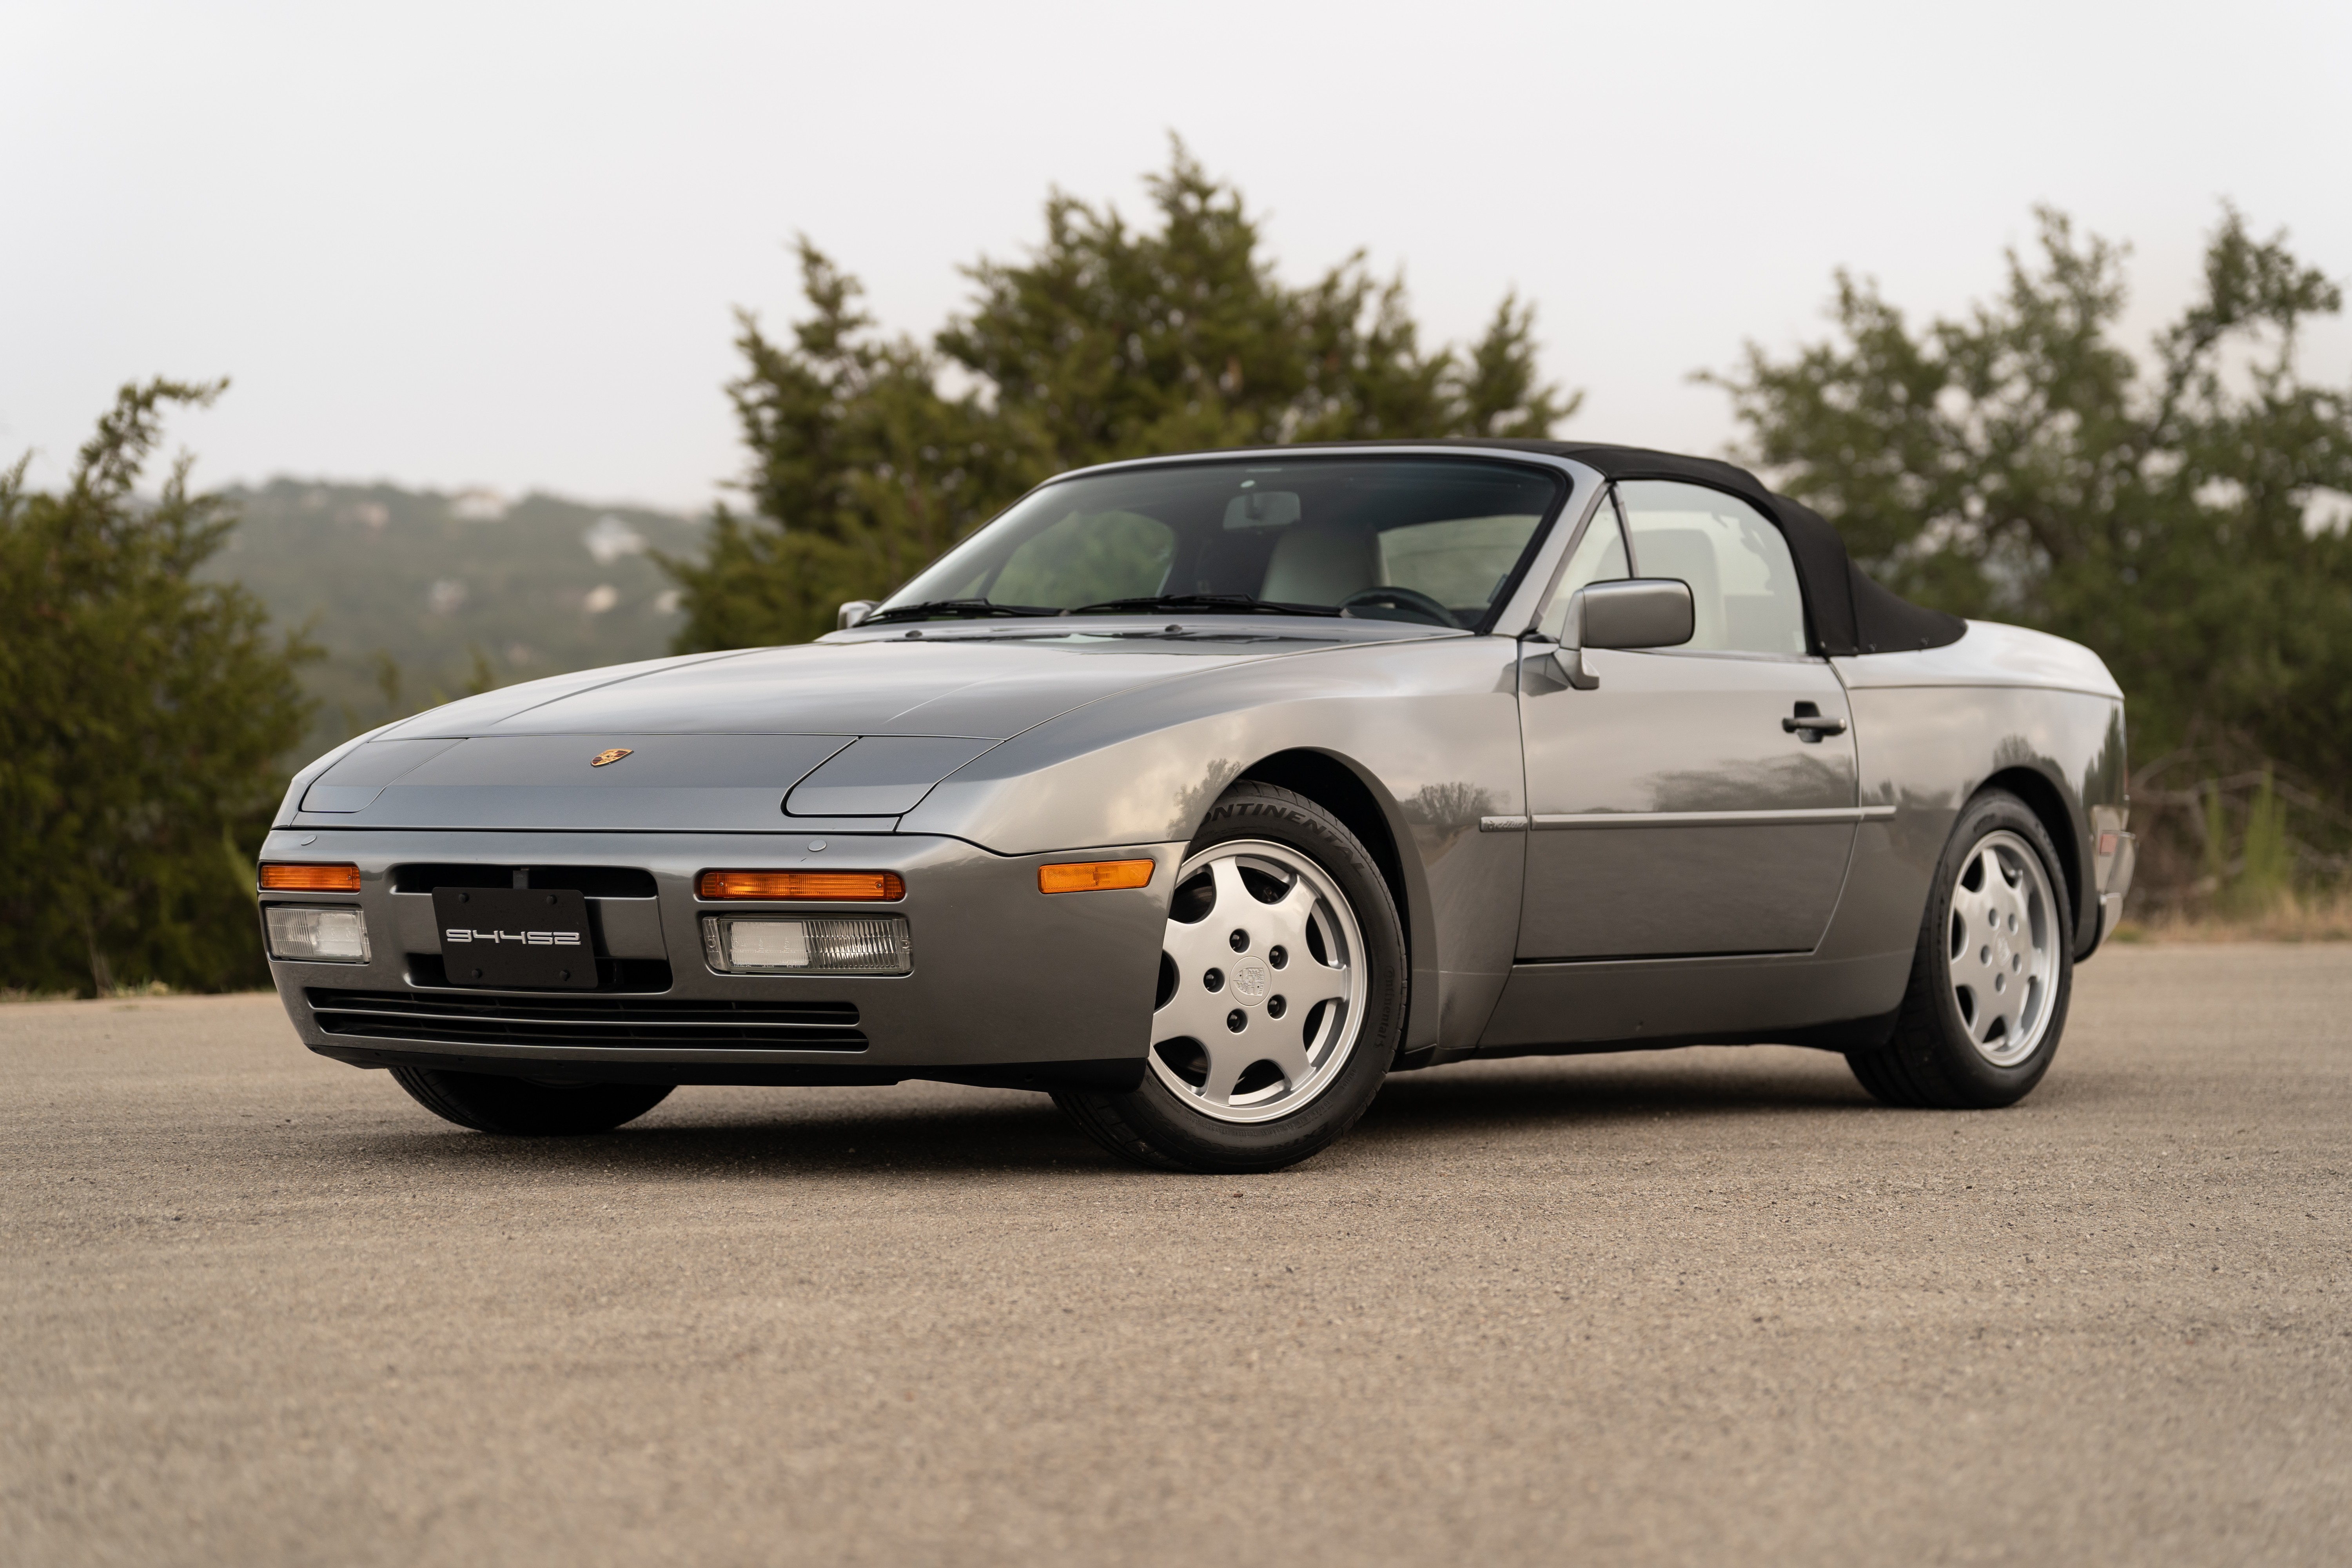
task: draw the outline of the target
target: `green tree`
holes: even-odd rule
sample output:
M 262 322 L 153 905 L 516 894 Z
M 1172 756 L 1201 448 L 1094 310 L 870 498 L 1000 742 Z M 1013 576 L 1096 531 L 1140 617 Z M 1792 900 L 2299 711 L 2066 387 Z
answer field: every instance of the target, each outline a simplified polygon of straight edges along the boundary
M 258 601 L 237 585 L 192 579 L 234 523 L 218 499 L 189 491 L 189 458 L 176 460 L 154 503 L 142 502 L 133 489 L 158 439 L 163 405 L 210 403 L 225 385 L 158 381 L 123 387 L 58 494 L 28 490 L 24 459 L 0 477 L 0 613 L 10 631 L 0 642 L 0 975 L 11 987 L 100 992 L 149 980 L 204 990 L 266 983 L 252 900 L 252 860 L 284 780 L 278 759 L 301 735 L 309 711 L 296 673 L 310 650 L 299 635 L 272 637 Z
M 950 398 L 939 390 L 939 355 L 907 339 L 882 340 L 856 302 L 862 289 L 803 237 L 797 249 L 809 316 L 794 327 L 789 344 L 772 340 L 748 313 L 739 315 L 745 374 L 728 387 L 752 460 L 742 484 L 754 515 L 719 507 L 699 563 L 656 553 L 683 591 L 688 617 L 676 644 L 683 651 L 804 640 L 832 628 L 839 602 L 876 595 L 913 574 L 1024 485 L 1006 472 L 1023 466 L 1000 450 L 1001 427 L 972 397 Z
M 1209 177 L 1179 143 L 1168 170 L 1146 182 L 1160 221 L 1156 232 L 1132 229 L 1118 213 L 1056 193 L 1045 204 L 1046 242 L 1024 264 L 982 261 L 968 270 L 979 291 L 971 314 L 940 334 L 940 351 L 990 387 L 993 406 L 1013 422 L 1047 471 L 1121 458 L 1294 440 L 1454 435 L 1544 436 L 1576 405 L 1536 374 L 1531 309 L 1507 296 L 1483 339 L 1467 353 L 1423 351 L 1401 277 L 1381 283 L 1356 253 L 1303 290 L 1285 288 L 1262 251 L 1262 235 L 1237 189 Z
M 856 303 L 860 288 L 804 238 L 798 250 L 808 314 L 780 344 L 745 315 L 738 342 L 748 368 L 730 387 L 752 460 L 744 485 L 753 514 L 719 511 L 701 563 L 663 560 L 686 595 L 680 651 L 805 639 L 830 628 L 839 601 L 885 595 L 1032 485 L 1067 467 L 1123 458 L 1255 444 L 1360 437 L 1545 436 L 1579 401 L 1539 377 L 1531 307 L 1507 296 L 1475 344 L 1424 351 L 1402 279 L 1374 278 L 1359 252 L 1300 289 L 1279 281 L 1239 191 L 1207 176 L 1179 143 L 1167 171 L 1148 182 L 1158 226 L 1133 227 L 1116 211 L 1056 193 L 1046 201 L 1045 243 L 1018 264 L 982 259 L 967 270 L 977 290 L 971 310 L 925 344 L 878 336 Z M 966 391 L 940 390 L 950 374 Z
M 2352 490 L 2352 396 L 2303 378 L 2295 353 L 2304 324 L 2341 310 L 2341 289 L 2292 256 L 2283 236 L 2258 241 L 2231 210 L 2209 240 L 2200 293 L 2141 360 L 2116 340 L 2126 297 L 2122 250 L 2042 210 L 2038 257 L 2010 256 L 2005 292 L 1959 317 L 1915 327 L 1870 284 L 1840 273 L 1832 312 L 1837 334 L 1782 359 L 1751 344 L 1740 369 L 1721 378 L 1748 432 L 1744 456 L 1833 520 L 1871 571 L 1910 595 L 1958 612 L 2024 622 L 2084 642 L 2104 655 L 2131 699 L 2136 750 L 2147 756 L 2220 726 L 2337 789 L 2352 766 L 2352 539 L 2316 513 L 2327 497 Z

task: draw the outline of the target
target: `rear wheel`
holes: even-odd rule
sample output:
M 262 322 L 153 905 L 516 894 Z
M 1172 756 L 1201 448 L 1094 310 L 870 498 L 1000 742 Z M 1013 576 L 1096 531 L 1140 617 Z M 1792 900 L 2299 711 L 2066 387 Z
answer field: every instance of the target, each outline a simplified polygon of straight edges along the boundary
M 393 1077 L 419 1103 L 445 1119 L 464 1127 L 490 1133 L 526 1136 L 571 1135 L 608 1131 L 650 1110 L 671 1092 L 672 1086 L 625 1084 L 546 1084 L 515 1077 L 404 1067 L 391 1068 Z
M 1400 923 L 1386 885 L 1360 841 L 1328 811 L 1289 790 L 1245 780 L 1213 806 L 1179 870 L 1165 934 L 1146 1074 L 1136 1091 L 1058 1090 L 1055 1101 L 1091 1137 L 1124 1160 L 1159 1169 L 1236 1173 L 1276 1170 L 1313 1155 L 1350 1128 L 1380 1089 L 1405 1025 L 1405 960 Z
M 2071 993 L 2073 930 L 2055 847 L 2037 816 L 2014 795 L 1990 789 L 1971 800 L 1959 817 L 1931 888 L 1911 977 L 1894 1037 L 1884 1048 L 1847 1055 L 1853 1073 L 1869 1093 L 1889 1104 L 1918 1108 L 1987 1109 L 2011 1105 L 2031 1090 L 2047 1069 L 2060 1041 Z

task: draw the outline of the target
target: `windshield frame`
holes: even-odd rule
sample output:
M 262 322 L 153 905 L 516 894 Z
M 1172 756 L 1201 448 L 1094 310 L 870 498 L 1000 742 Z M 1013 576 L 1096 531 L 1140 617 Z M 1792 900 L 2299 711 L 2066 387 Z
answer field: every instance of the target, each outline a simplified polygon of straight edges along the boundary
M 1401 619 L 1391 624 L 1426 633 L 1474 636 L 1490 635 L 1518 596 L 1569 506 L 1581 491 L 1577 465 L 1549 457 L 1469 444 L 1437 446 L 1411 443 L 1317 443 L 1288 447 L 1252 447 L 1140 458 L 1091 465 L 1052 476 L 1014 499 L 876 605 L 873 615 L 908 609 L 919 601 L 897 604 L 913 584 L 1038 496 L 1066 483 L 1127 472 L 1240 466 L 1331 464 L 1394 460 L 1463 463 L 1513 468 L 1543 478 L 1554 491 L 1512 565 L 1475 625 L 1449 628 Z M 1279 612 L 1273 605 L 1220 605 L 1197 602 L 1181 606 L 1181 617 L 1272 617 Z M 1112 622 L 1123 617 L 1164 618 L 1181 610 L 1164 609 L 1059 611 L 1059 617 Z M 1356 620 L 1386 620 L 1330 608 L 1302 609 L 1288 614 L 1321 619 L 1336 614 Z M 960 617 L 940 615 L 891 620 L 890 626 L 911 626 Z

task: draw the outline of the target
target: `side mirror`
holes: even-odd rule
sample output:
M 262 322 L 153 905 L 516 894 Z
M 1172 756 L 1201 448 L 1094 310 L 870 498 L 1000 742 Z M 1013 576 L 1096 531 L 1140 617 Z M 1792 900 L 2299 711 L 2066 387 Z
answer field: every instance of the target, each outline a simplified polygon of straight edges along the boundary
M 839 605 L 837 614 L 837 629 L 850 629 L 864 622 L 878 606 L 878 601 L 851 601 Z
M 1570 686 L 1589 690 L 1599 685 L 1598 676 L 1587 668 L 1582 655 L 1585 648 L 1648 648 L 1677 646 L 1688 642 L 1695 633 L 1695 602 L 1687 583 L 1674 579 L 1628 579 L 1589 584 L 1571 596 L 1561 644 L 1554 657 Z

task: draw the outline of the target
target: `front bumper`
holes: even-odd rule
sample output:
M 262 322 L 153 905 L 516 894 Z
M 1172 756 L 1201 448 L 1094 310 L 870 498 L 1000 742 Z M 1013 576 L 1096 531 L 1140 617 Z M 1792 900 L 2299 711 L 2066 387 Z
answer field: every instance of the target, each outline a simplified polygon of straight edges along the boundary
M 952 838 L 891 834 L 590 834 L 290 828 L 270 834 L 262 859 L 357 863 L 362 886 L 357 894 L 263 894 L 264 904 L 358 905 L 366 915 L 372 952 L 364 964 L 271 961 L 273 978 L 297 1031 L 311 1050 L 361 1066 L 432 1066 L 568 1081 L 707 1083 L 887 1082 L 913 1077 L 1044 1087 L 1059 1083 L 1126 1084 L 1139 1079 L 1147 1047 L 1164 921 L 1181 845 L 1105 847 L 1062 854 L 1004 858 Z M 650 880 L 650 896 L 588 896 L 591 929 L 604 980 L 595 993 L 492 991 L 446 984 L 425 867 L 608 868 L 615 876 L 567 879 L 614 889 Z M 892 976 L 716 973 L 705 959 L 700 920 L 705 911 L 901 915 L 910 927 L 913 973 Z M 708 902 L 696 896 L 698 874 L 710 868 L 895 870 L 906 880 L 905 899 L 887 904 Z M 1157 868 L 1145 889 L 1044 895 L 1035 868 L 1054 860 L 1150 857 Z M 531 885 L 564 886 L 561 873 Z

